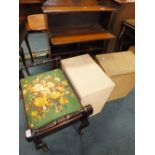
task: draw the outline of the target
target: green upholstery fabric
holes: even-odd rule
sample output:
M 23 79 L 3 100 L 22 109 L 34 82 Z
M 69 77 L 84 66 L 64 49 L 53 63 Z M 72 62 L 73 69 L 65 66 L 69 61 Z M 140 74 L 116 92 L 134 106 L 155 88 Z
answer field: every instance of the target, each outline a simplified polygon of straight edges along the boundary
M 81 104 L 78 101 L 74 94 L 65 77 L 63 73 L 60 69 L 58 69 L 51 71 L 42 73 L 34 76 L 30 76 L 25 78 L 21 80 L 21 84 L 24 101 L 26 114 L 29 127 L 30 128 L 38 128 L 42 127 L 51 122 L 66 115 L 74 112 L 79 111 L 83 108 Z

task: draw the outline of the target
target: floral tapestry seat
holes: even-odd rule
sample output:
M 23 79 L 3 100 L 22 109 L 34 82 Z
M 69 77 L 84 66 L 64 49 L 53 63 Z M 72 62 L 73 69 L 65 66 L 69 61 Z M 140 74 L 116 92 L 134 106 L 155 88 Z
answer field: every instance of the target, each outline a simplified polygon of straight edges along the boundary
M 27 119 L 28 124 L 29 128 L 34 129 L 40 128 L 44 126 L 53 121 L 72 113 L 83 110 L 83 108 L 76 97 L 71 88 L 61 69 L 55 69 L 55 70 L 42 73 L 34 76 L 30 76 L 25 78 L 21 80 L 21 85 L 24 102 Z

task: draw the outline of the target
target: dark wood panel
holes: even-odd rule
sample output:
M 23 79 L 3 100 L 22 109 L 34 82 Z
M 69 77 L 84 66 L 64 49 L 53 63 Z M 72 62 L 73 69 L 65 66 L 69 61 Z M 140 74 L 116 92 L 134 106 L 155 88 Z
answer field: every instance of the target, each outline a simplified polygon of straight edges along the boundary
M 53 32 L 53 29 L 56 27 L 61 27 L 61 28 L 69 26 L 73 27 L 78 26 L 92 25 L 100 23 L 99 22 L 99 21 L 101 13 L 99 12 L 95 12 L 89 13 L 91 12 L 86 12 L 84 13 L 71 13 L 55 14 L 48 14 L 48 20 L 49 30 Z
M 29 15 L 35 14 L 39 14 L 42 13 L 41 6 L 41 4 L 37 3 L 39 4 L 20 4 L 19 7 L 19 16 L 22 16 L 27 17 Z

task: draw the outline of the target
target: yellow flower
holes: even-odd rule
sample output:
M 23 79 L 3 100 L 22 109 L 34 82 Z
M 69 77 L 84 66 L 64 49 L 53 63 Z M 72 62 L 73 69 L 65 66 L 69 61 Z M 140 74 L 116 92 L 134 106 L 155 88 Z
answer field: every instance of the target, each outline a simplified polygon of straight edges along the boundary
M 32 111 L 31 115 L 33 116 L 31 117 L 34 117 L 39 113 L 36 111 Z
M 23 95 L 24 95 L 28 92 L 27 91 L 25 88 L 23 91 Z
M 62 97 L 59 99 L 60 104 L 62 104 L 63 105 L 68 103 L 68 100 L 66 98 Z
M 51 98 L 54 99 L 58 99 L 61 95 L 61 93 L 57 91 L 53 92 L 52 91 Z
M 35 98 L 34 105 L 38 107 L 42 107 L 46 105 L 47 103 L 47 99 L 42 97 L 37 97 L 39 98 Z
M 48 87 L 52 88 L 56 85 L 52 82 L 48 82 L 47 85 Z

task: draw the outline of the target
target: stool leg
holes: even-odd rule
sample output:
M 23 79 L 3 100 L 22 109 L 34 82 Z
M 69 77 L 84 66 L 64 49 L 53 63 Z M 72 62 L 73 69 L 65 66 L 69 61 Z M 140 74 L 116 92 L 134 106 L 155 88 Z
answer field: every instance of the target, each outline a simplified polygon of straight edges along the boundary
M 34 61 L 32 53 L 28 40 L 28 34 L 25 39 L 26 44 L 28 48 L 31 59 L 31 62 L 34 63 Z
M 19 50 L 19 53 L 22 61 L 25 67 L 25 69 L 28 75 L 30 75 L 30 74 L 26 66 L 25 57 L 24 52 L 22 46 Z
M 84 132 L 83 133 L 84 128 L 88 127 L 89 125 L 88 117 L 86 117 L 81 120 L 81 124 L 79 128 L 79 133 L 81 136 Z
M 36 138 L 35 140 L 34 138 L 34 141 L 36 149 L 43 149 L 44 152 L 47 152 L 48 150 L 48 145 L 41 140 L 40 138 Z

